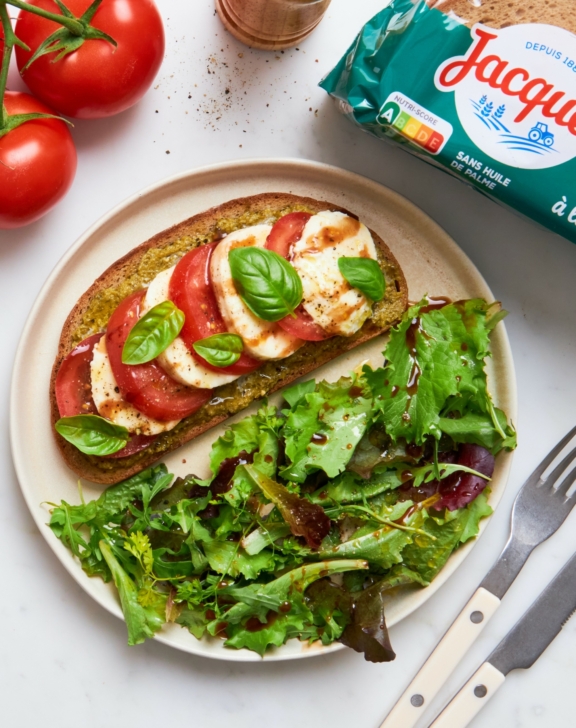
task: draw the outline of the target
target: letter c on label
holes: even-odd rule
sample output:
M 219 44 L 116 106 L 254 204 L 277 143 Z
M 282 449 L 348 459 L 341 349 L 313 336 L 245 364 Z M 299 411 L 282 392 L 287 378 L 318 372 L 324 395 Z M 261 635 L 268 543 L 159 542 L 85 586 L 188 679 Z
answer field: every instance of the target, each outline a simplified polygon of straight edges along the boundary
M 520 94 L 523 90 L 523 86 L 514 91 L 511 87 L 512 81 L 517 77 L 522 77 L 523 81 L 527 81 L 530 76 L 527 70 L 520 68 L 516 68 L 509 71 L 502 80 L 501 88 L 504 93 L 511 96 Z

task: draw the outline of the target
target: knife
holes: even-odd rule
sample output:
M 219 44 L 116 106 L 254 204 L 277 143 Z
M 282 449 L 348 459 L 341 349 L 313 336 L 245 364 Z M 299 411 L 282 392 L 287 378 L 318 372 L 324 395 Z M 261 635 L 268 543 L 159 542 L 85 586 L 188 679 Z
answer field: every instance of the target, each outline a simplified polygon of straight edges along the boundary
M 465 728 L 503 683 L 509 672 L 515 669 L 529 669 L 560 632 L 562 628 L 576 609 L 576 553 L 568 562 L 539 597 L 431 725 L 430 728 Z

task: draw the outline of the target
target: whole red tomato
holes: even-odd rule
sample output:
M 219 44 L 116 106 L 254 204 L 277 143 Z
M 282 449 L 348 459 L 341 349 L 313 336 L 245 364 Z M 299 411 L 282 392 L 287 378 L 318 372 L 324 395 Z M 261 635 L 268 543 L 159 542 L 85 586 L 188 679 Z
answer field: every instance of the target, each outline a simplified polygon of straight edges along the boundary
M 91 25 L 110 35 L 117 43 L 117 47 L 103 39 L 89 39 L 77 50 L 54 63 L 57 53 L 50 53 L 35 60 L 27 70 L 22 70 L 34 52 L 48 36 L 62 26 L 26 11 L 20 11 L 16 27 L 16 34 L 31 50 L 16 49 L 17 63 L 24 80 L 35 95 L 60 113 L 77 118 L 99 118 L 116 114 L 134 105 L 150 86 L 162 62 L 164 51 L 164 33 L 162 20 L 153 0 L 104 0 L 92 19 Z M 79 18 L 91 4 L 93 0 L 66 0 L 66 6 Z M 54 0 L 29 0 L 30 5 L 61 14 Z
M 26 122 L 0 138 L 0 229 L 16 228 L 35 221 L 47 212 L 66 194 L 75 176 L 77 161 L 76 149 L 66 123 L 56 119 L 40 119 Z M 17 92 L 6 92 L 4 104 L 9 115 L 36 113 L 53 113 L 53 111 L 28 94 Z

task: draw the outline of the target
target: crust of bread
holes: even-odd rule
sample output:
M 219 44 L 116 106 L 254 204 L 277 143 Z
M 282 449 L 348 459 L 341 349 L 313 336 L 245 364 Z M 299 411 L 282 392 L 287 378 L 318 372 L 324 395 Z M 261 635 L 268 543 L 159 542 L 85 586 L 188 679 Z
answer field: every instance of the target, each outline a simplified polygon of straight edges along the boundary
M 223 221 L 243 228 L 246 220 L 272 221 L 294 208 L 315 213 L 326 210 L 338 210 L 353 215 L 339 206 L 328 202 L 281 193 L 267 193 L 230 201 L 199 214 L 154 236 L 111 265 L 78 300 L 64 324 L 52 372 L 50 386 L 51 423 L 58 447 L 68 466 L 79 476 L 93 482 L 110 485 L 129 477 L 149 466 L 170 452 L 248 406 L 253 401 L 272 393 L 347 351 L 383 333 L 399 321 L 408 304 L 408 289 L 402 270 L 386 244 L 375 232 L 371 231 L 378 253 L 379 261 L 387 282 L 385 298 L 374 306 L 373 314 L 356 334 L 350 337 L 335 337 L 322 342 L 309 342 L 284 360 L 266 362 L 255 372 L 214 390 L 214 397 L 198 411 L 182 421 L 170 432 L 162 435 L 147 449 L 126 458 L 112 459 L 85 455 L 55 432 L 54 423 L 60 418 L 55 395 L 55 379 L 63 360 L 81 338 L 103 330 L 102 326 L 89 330 L 90 307 L 97 298 L 120 288 L 122 299 L 131 293 L 129 281 L 135 290 L 142 286 L 140 271 L 147 256 L 153 252 L 164 268 L 174 265 L 174 248 L 184 240 L 189 249 L 213 240 L 221 234 Z
M 427 0 L 429 5 L 446 13 L 452 12 L 461 19 L 471 28 L 476 22 L 495 28 L 501 28 L 513 25 L 532 23 L 542 23 L 558 26 L 576 34 L 576 17 L 573 0 Z

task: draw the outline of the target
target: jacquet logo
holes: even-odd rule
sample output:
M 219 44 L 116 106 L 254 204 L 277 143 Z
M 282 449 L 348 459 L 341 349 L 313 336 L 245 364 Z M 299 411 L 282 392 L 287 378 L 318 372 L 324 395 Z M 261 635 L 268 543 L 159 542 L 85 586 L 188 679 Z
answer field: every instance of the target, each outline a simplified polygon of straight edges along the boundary
M 435 73 L 435 86 L 443 92 L 454 92 L 458 115 L 465 130 L 477 146 L 494 158 L 511 166 L 526 168 L 543 168 L 558 165 L 576 156 L 576 100 L 567 89 L 574 89 L 576 80 L 576 36 L 554 26 L 531 24 L 512 26 L 497 30 L 477 24 L 470 30 L 473 41 L 465 56 L 447 58 Z

